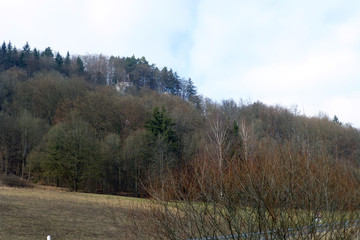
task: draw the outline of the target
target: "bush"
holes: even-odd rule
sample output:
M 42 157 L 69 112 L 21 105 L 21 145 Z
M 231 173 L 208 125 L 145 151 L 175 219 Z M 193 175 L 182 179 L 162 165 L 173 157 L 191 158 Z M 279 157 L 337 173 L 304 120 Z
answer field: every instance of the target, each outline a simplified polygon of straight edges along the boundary
M 29 188 L 34 186 L 29 182 L 21 178 L 14 175 L 0 175 L 0 187 L 1 185 L 11 187 L 25 188 Z
M 138 239 L 144 236 L 153 239 L 215 239 L 219 236 L 229 239 L 237 239 L 244 233 L 254 234 L 262 232 L 265 239 L 288 239 L 290 235 L 297 239 L 342 239 L 354 239 L 354 234 L 358 234 L 360 230 L 358 225 L 345 224 L 349 222 L 355 222 L 360 216 L 360 186 L 358 170 L 350 161 L 336 161 L 324 151 L 316 154 L 306 155 L 289 142 L 281 143 L 268 141 L 254 142 L 253 150 L 239 158 L 226 159 L 219 168 L 218 158 L 204 157 L 190 161 L 188 168 L 176 169 L 169 172 L 157 181 L 153 181 L 147 189 L 152 199 L 148 221 L 145 229 L 140 229 L 136 232 Z M 318 211 L 322 213 L 322 223 L 331 226 L 322 231 L 314 228 L 316 221 L 315 217 Z

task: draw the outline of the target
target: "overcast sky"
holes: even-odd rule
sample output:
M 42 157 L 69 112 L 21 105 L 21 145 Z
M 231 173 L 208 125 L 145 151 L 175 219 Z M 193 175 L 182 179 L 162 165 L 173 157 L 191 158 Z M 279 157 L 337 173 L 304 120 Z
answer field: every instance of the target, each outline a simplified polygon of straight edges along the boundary
M 309 116 L 325 113 L 331 118 L 336 114 L 341 121 L 360 128 L 360 26 L 360 0 L 293 0 L 289 1 L 261 0 L 244 1 L 238 0 L 94 0 L 0 0 L 0 41 L 10 41 L 19 49 L 28 41 L 31 47 L 43 50 L 48 46 L 64 55 L 68 50 L 72 54 L 103 54 L 109 56 L 145 56 L 148 61 L 160 67 L 167 66 L 178 72 L 180 76 L 186 78 L 191 77 L 197 87 L 199 93 L 216 101 L 227 99 L 253 101 L 260 101 L 270 105 L 276 104 L 289 108 L 296 106 L 299 111 Z

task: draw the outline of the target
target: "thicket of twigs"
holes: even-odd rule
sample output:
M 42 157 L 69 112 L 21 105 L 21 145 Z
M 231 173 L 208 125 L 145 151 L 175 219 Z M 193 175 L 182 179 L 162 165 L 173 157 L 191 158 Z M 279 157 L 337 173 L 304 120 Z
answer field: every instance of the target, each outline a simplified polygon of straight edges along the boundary
M 138 238 L 171 239 L 197 239 L 205 237 L 227 236 L 231 239 L 241 239 L 243 233 L 263 233 L 262 237 L 267 239 L 354 239 L 359 236 L 359 225 L 353 224 L 356 219 L 360 219 L 360 178 L 359 169 L 354 163 L 332 158 L 320 144 L 315 151 L 310 152 L 293 142 L 287 141 L 280 143 L 268 138 L 257 142 L 245 128 L 241 132 L 243 141 L 235 158 L 227 159 L 218 154 L 205 154 L 182 169 L 170 170 L 155 183 L 147 188 L 153 200 L 151 208 L 144 216 L 146 228 L 137 227 L 135 234 Z M 248 236 L 248 239 L 258 239 L 259 235 Z M 321 214 L 321 222 L 314 217 Z M 214 146 L 219 149 L 223 146 L 219 144 Z

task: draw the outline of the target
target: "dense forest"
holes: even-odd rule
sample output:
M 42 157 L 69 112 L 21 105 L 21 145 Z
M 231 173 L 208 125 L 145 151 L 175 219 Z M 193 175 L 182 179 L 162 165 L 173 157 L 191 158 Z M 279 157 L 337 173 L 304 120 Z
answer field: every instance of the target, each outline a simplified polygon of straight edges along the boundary
M 170 68 L 164 67 L 160 69 L 143 58 L 95 55 L 71 56 L 69 52 L 64 56 L 55 52 L 49 47 L 43 51 L 33 48 L 27 43 L 20 50 L 5 41 L 0 48 L 0 174 L 13 174 L 34 182 L 65 187 L 75 191 L 97 192 L 114 194 L 123 193 L 142 194 L 145 186 L 149 185 L 165 176 L 165 172 L 176 169 L 186 169 L 193 165 L 195 160 L 217 159 L 217 167 L 221 169 L 231 165 L 231 160 L 245 161 L 255 148 L 249 142 L 256 142 L 258 146 L 278 146 L 272 148 L 291 146 L 291 151 L 311 159 L 323 154 L 331 161 L 358 167 L 360 163 L 360 131 L 350 125 L 341 123 L 337 117 L 331 118 L 325 115 L 314 117 L 308 117 L 300 113 L 296 108 L 288 109 L 281 106 L 268 106 L 260 102 L 236 102 L 232 100 L 225 100 L 219 103 L 199 95 L 192 80 L 183 78 Z

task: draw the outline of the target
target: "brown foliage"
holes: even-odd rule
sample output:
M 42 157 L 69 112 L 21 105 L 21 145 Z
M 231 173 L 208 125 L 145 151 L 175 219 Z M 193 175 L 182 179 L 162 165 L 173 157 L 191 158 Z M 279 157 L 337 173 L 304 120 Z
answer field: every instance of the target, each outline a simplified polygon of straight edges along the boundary
M 310 228 L 300 231 L 305 226 L 313 226 L 315 213 L 319 211 L 323 214 L 323 221 L 330 224 L 359 218 L 359 208 L 360 204 L 359 191 L 359 172 L 354 165 L 334 160 L 324 151 L 311 156 L 304 154 L 295 146 L 288 142 L 280 144 L 271 139 L 265 139 L 255 144 L 253 151 L 246 159 L 239 158 L 227 159 L 220 170 L 217 160 L 208 156 L 203 156 L 192 162 L 187 167 L 174 171 L 168 171 L 166 181 L 160 180 L 148 188 L 150 194 L 154 201 L 153 216 L 149 220 L 149 224 L 159 231 L 152 234 L 155 239 L 179 239 L 201 237 L 230 236 L 234 237 L 245 232 L 254 232 L 271 230 L 277 239 L 285 239 L 289 234 L 290 228 L 298 229 L 297 239 L 304 239 L 310 236 L 318 238 L 340 234 L 334 226 L 321 233 L 310 232 Z M 353 234 L 354 227 L 344 227 L 343 237 Z

